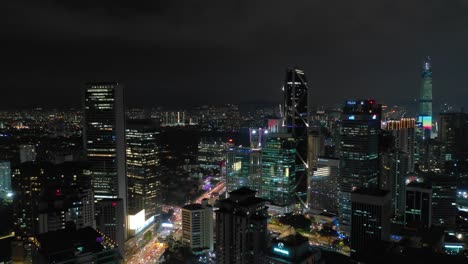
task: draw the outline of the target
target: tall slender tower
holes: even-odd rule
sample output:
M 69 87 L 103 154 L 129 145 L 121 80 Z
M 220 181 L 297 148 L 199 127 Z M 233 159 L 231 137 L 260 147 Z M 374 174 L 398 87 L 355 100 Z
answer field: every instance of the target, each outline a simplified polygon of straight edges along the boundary
M 308 184 L 308 152 L 307 148 L 308 128 L 309 127 L 308 120 L 309 101 L 308 99 L 309 91 L 306 77 L 303 71 L 294 67 L 293 69 L 287 69 L 286 73 L 285 82 L 283 88 L 283 95 L 284 95 L 282 107 L 282 123 L 283 131 L 290 134 L 296 141 L 296 150 L 297 155 L 296 160 L 296 191 L 300 196 L 306 193 Z
M 432 130 L 432 114 L 433 116 L 432 107 L 432 62 L 430 57 L 428 56 L 425 60 L 423 64 L 422 73 L 421 72 L 422 81 L 420 90 L 419 109 L 419 119 L 418 121 L 422 123 L 424 130 L 424 138 L 430 138 Z
M 125 120 L 123 86 L 117 83 L 92 83 L 85 85 L 84 89 L 83 108 L 84 115 L 83 122 L 83 138 L 87 159 L 90 164 L 90 168 L 94 190 L 94 198 L 98 201 L 97 208 L 106 208 L 107 204 L 116 205 L 115 199 L 120 199 L 118 208 L 123 211 L 115 214 L 124 219 L 117 219 L 112 223 L 97 223 L 97 229 L 104 231 L 104 226 L 114 225 L 116 228 L 106 230 L 115 230 L 116 234 L 104 234 L 115 239 L 119 247 L 121 254 L 124 253 L 124 244 L 126 233 L 126 227 L 125 223 L 127 208 L 126 202 L 127 198 L 126 169 L 125 154 Z M 102 202 L 102 206 L 98 205 Z M 117 226 L 120 224 L 124 226 Z

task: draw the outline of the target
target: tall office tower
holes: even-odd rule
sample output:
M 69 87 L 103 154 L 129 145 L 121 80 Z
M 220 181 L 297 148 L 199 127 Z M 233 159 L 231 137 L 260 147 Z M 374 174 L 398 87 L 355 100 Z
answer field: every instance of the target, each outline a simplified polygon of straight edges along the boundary
M 307 159 L 308 151 L 307 147 L 308 135 L 308 129 L 309 125 L 308 121 L 309 99 L 309 90 L 307 84 L 307 80 L 303 71 L 299 69 L 295 68 L 293 69 L 287 69 L 283 89 L 282 119 L 283 117 L 282 126 L 285 128 L 286 132 L 291 134 L 296 140 L 296 166 L 296 190 L 300 196 L 303 196 L 307 191 L 309 176 Z
M 337 181 L 339 174 L 339 160 L 332 158 L 319 158 L 317 165 L 317 170 L 313 172 L 313 176 L 311 177 L 310 190 L 311 195 L 310 200 L 309 207 L 324 210 L 335 213 L 338 212 L 337 201 Z
M 340 160 L 340 174 L 338 178 L 339 201 L 339 214 L 340 220 L 343 230 L 347 231 L 349 227 L 351 218 L 351 192 L 357 188 L 377 185 L 379 167 L 378 154 L 378 147 L 381 113 L 381 105 L 379 105 L 373 100 L 350 100 L 345 103 L 342 115 L 341 122 L 339 154 Z
M 262 150 L 263 155 L 262 160 L 262 175 L 260 197 L 271 202 L 269 209 L 284 214 L 292 211 L 295 199 L 296 173 L 296 139 L 292 137 L 288 134 L 272 133 L 268 137 Z
M 35 147 L 34 145 L 24 144 L 26 145 L 21 145 L 19 146 L 20 162 L 22 163 L 26 162 L 35 161 L 36 159 L 36 152 Z
M 366 249 L 373 243 L 384 240 L 388 240 L 390 237 L 390 217 L 391 197 L 389 192 L 378 189 L 366 188 L 359 188 L 351 193 L 352 208 L 351 247 L 351 257 L 358 260 L 362 258 L 363 255 L 366 255 Z
M 389 191 L 391 193 L 392 201 L 392 210 L 391 214 L 394 220 L 401 222 L 405 211 L 404 205 L 405 189 L 405 180 L 408 173 L 408 153 L 400 151 L 397 147 L 397 138 L 393 135 L 392 131 L 382 130 L 379 136 L 379 188 Z
M 37 202 L 41 192 L 47 181 L 47 175 L 54 174 L 52 164 L 41 164 L 30 162 L 25 162 L 14 168 L 12 178 L 13 192 L 14 190 L 14 226 L 16 237 L 24 241 L 38 233 L 38 209 Z
M 419 111 L 419 121 L 422 125 L 424 129 L 423 138 L 427 139 L 431 138 L 432 128 L 432 117 L 433 113 L 432 108 L 432 62 L 430 57 L 427 57 L 424 62 L 421 74 L 422 81 L 420 90 Z
M 410 182 L 406 187 L 406 206 L 404 222 L 405 226 L 409 227 L 420 228 L 430 228 L 432 223 L 432 189 L 431 185 L 425 182 Z
M 135 215 L 144 210 L 145 214 L 143 223 L 147 221 L 153 221 L 161 215 L 161 178 L 158 171 L 159 163 L 159 149 L 157 139 L 159 133 L 158 128 L 155 123 L 150 120 L 128 120 L 126 129 L 127 157 L 128 195 L 128 215 Z
M 182 209 L 182 238 L 183 244 L 187 245 L 193 252 L 197 252 L 205 250 L 213 251 L 213 215 L 214 217 L 213 208 L 207 204 L 207 200 L 203 200 L 201 204 L 191 204 L 185 205 Z
M 256 191 L 260 191 L 261 187 L 262 167 L 262 153 L 260 149 L 254 149 L 243 147 L 230 147 L 227 152 L 226 167 L 226 187 L 228 193 L 242 187 L 248 187 Z
M 264 200 L 260 198 L 255 197 L 256 192 L 247 188 L 241 188 L 230 193 L 229 198 L 219 201 L 219 209 L 215 211 L 216 217 L 216 256 L 218 264 L 247 264 L 262 263 L 263 252 L 266 250 L 268 240 L 267 221 L 268 215 Z
M 402 118 L 399 120 L 391 120 L 387 121 L 385 129 L 391 132 L 395 139 L 394 144 L 395 148 L 406 155 L 408 157 L 407 162 L 407 172 L 414 172 L 415 156 L 414 158 L 416 139 L 415 141 L 416 125 L 416 120 L 413 118 Z
M 451 177 L 443 176 L 435 176 L 427 177 L 432 184 L 432 224 L 446 226 L 447 228 L 451 228 L 455 227 L 456 223 L 456 218 L 458 214 L 456 200 L 457 190 L 456 192 L 457 181 L 456 177 Z
M 83 141 L 87 159 L 90 164 L 90 170 L 92 174 L 94 192 L 94 196 L 98 203 L 107 199 L 121 199 L 119 206 L 123 211 L 115 215 L 124 218 L 115 220 L 115 223 L 121 223 L 122 225 L 105 231 L 112 230 L 118 232 L 118 234 L 104 233 L 106 235 L 114 238 L 118 242 L 125 240 L 126 232 L 125 217 L 127 209 L 126 201 L 127 197 L 126 171 L 125 150 L 125 118 L 123 88 L 119 83 L 93 83 L 85 85 L 84 91 L 83 108 Z M 103 227 L 102 223 L 98 223 L 98 230 Z M 123 243 L 119 243 L 119 247 L 123 248 Z M 106 208 L 106 206 L 97 206 L 100 208 Z
M 11 173 L 12 175 L 11 167 L 11 163 L 8 161 L 0 161 L 0 189 L 3 190 L 12 190 L 11 181 Z
M 462 168 L 465 166 L 465 161 L 468 156 L 468 113 L 458 112 L 460 113 L 441 113 L 439 117 L 440 122 L 439 123 L 438 139 L 444 146 L 442 154 L 445 165 L 445 173 L 450 175 L 459 176 Z
M 117 198 L 115 199 L 104 199 L 96 203 L 96 216 L 97 230 L 103 233 L 106 237 L 110 238 L 110 241 L 117 246 L 121 257 L 125 257 L 125 238 L 123 234 L 126 231 L 121 227 L 125 225 L 125 219 L 124 215 L 125 211 L 123 207 L 124 203 L 123 199 Z

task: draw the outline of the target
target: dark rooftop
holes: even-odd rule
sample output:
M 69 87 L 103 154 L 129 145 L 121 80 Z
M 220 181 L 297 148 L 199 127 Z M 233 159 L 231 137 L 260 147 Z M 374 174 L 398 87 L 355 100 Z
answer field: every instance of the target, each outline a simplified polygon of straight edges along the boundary
M 63 229 L 40 234 L 39 233 L 36 237 L 39 243 L 39 248 L 42 253 L 47 256 L 51 256 L 61 253 L 68 252 L 72 254 L 79 249 L 82 253 L 89 252 L 100 252 L 103 248 L 101 243 L 103 238 L 101 234 L 91 227 L 86 227 L 81 229 Z
M 385 196 L 390 192 L 388 191 L 376 188 L 370 188 L 361 187 L 352 192 L 352 193 L 372 196 L 378 196 L 383 197 Z
M 206 207 L 201 204 L 188 204 L 186 205 L 185 206 L 184 204 L 183 209 L 192 210 L 200 210 Z
M 432 187 L 431 183 L 427 182 L 420 182 L 412 181 L 414 182 L 410 182 L 407 186 L 408 187 L 418 188 L 431 189 Z

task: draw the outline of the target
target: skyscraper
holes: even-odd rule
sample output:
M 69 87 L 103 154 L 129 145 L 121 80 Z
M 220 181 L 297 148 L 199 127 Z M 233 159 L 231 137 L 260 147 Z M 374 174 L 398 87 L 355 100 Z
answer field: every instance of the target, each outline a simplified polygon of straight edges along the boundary
M 406 205 L 404 221 L 405 226 L 413 227 L 418 228 L 430 228 L 432 223 L 432 190 L 431 185 L 425 182 L 410 182 L 406 187 L 406 196 L 405 203 Z
M 125 118 L 123 88 L 119 83 L 91 83 L 84 86 L 83 101 L 83 141 L 87 159 L 90 164 L 90 169 L 92 176 L 94 191 L 94 196 L 98 203 L 107 199 L 121 199 L 118 207 L 124 211 L 114 215 L 124 218 L 115 220 L 115 224 L 124 224 L 113 228 L 104 228 L 103 224 L 109 224 L 97 222 L 97 230 L 104 230 L 104 234 L 118 242 L 122 252 L 124 245 L 120 242 L 125 240 L 126 231 L 125 218 L 127 207 L 126 163 L 125 158 Z M 105 233 L 107 231 L 114 231 L 119 234 Z M 106 206 L 97 206 L 97 208 L 106 208 Z
M 308 123 L 309 99 L 309 91 L 306 77 L 303 71 L 296 68 L 286 70 L 285 82 L 283 87 L 282 124 L 283 131 L 290 134 L 296 141 L 296 190 L 301 197 L 307 192 L 308 181 L 309 175 L 307 162 L 308 162 L 308 151 L 307 146 L 309 121 Z
M 159 163 L 159 148 L 157 143 L 157 139 L 159 132 L 155 123 L 150 120 L 129 120 L 127 123 L 126 135 L 127 151 L 126 159 L 127 157 L 128 195 L 128 214 L 134 215 L 145 209 L 145 221 L 154 220 L 161 212 L 161 187 L 160 176 L 158 171 Z
M 320 209 L 336 213 L 338 208 L 337 205 L 337 181 L 339 174 L 339 160 L 331 158 L 319 158 L 317 165 L 317 170 L 313 172 L 313 176 L 311 177 L 310 190 L 310 202 L 309 206 L 312 208 Z
M 227 152 L 226 167 L 226 185 L 228 193 L 242 187 L 247 187 L 259 192 L 261 187 L 262 165 L 262 153 L 260 149 L 254 149 L 246 147 L 230 147 Z
M 378 157 L 378 145 L 381 115 L 381 105 L 376 104 L 375 100 L 350 100 L 345 103 L 342 114 L 340 136 L 340 173 L 338 178 L 339 198 L 339 211 L 340 221 L 344 229 L 350 225 L 351 215 L 351 192 L 360 187 L 377 186 L 379 166 Z
M 260 197 L 270 201 L 272 206 L 268 209 L 273 209 L 273 206 L 283 213 L 291 212 L 292 211 L 295 198 L 296 174 L 296 139 L 287 134 L 273 133 L 267 137 L 265 145 L 262 151 L 262 175 Z
M 351 193 L 352 209 L 351 246 L 351 257 L 354 259 L 361 259 L 362 255 L 366 255 L 366 249 L 368 249 L 370 244 L 383 240 L 388 240 L 390 236 L 390 217 L 391 197 L 389 192 L 378 189 L 370 188 L 359 188 Z
M 267 208 L 263 199 L 255 197 L 255 191 L 245 188 L 241 188 L 230 193 L 228 199 L 221 200 L 219 204 L 219 208 L 216 212 L 216 253 L 217 263 L 222 264 L 247 264 L 262 263 L 262 258 L 268 243 L 267 219 L 268 217 Z
M 424 61 L 421 74 L 422 81 L 420 90 L 419 111 L 419 121 L 422 125 L 424 129 L 424 138 L 428 139 L 431 137 L 432 129 L 432 118 L 433 114 L 432 107 L 432 62 L 430 57 L 428 56 Z

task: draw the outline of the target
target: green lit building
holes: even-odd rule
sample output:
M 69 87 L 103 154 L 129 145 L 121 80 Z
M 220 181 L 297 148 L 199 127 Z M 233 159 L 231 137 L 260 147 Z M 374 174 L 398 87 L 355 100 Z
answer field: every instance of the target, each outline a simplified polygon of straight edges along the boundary
M 247 187 L 258 192 L 261 188 L 262 162 L 262 154 L 260 149 L 256 149 L 245 147 L 230 147 L 227 153 L 226 166 L 226 182 L 227 192 L 231 192 L 242 187 Z
M 260 195 L 263 198 L 270 201 L 272 205 L 283 207 L 290 207 L 294 202 L 296 178 L 296 143 L 294 138 L 289 134 L 271 134 L 266 140 L 265 146 L 262 150 L 263 154 L 262 163 L 262 182 Z

